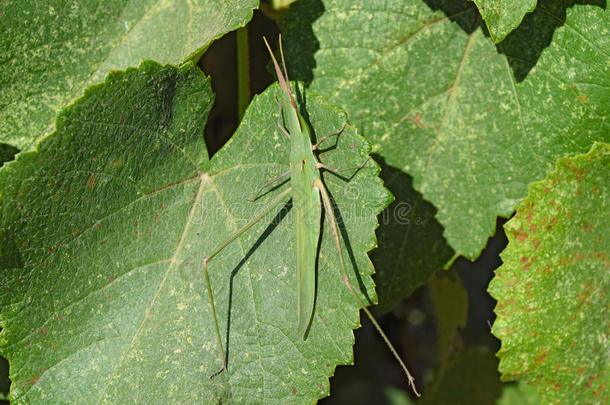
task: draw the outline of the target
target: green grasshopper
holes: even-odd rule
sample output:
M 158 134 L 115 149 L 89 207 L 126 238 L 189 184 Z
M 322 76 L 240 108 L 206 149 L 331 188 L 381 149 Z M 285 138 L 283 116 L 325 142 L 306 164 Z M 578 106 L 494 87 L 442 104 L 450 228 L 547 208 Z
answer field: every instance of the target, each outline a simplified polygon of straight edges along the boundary
M 314 152 L 324 141 L 333 136 L 338 136 L 343 130 L 321 138 L 316 144 L 312 144 L 308 125 L 298 110 L 288 78 L 280 36 L 279 43 L 283 69 L 283 73 L 266 39 L 263 38 L 271 57 L 283 95 L 281 102 L 277 100 L 280 110 L 278 121 L 279 128 L 290 141 L 291 145 L 289 171 L 278 176 L 263 185 L 260 190 L 289 175 L 291 186 L 273 198 L 271 202 L 260 210 L 242 227 L 233 233 L 208 256 L 203 259 L 203 269 L 216 329 L 217 341 L 223 363 L 222 368 L 211 376 L 211 378 L 227 369 L 227 361 L 221 338 L 207 264 L 212 259 L 233 241 L 266 216 L 274 207 L 292 198 L 292 206 L 295 213 L 295 227 L 298 305 L 298 334 L 305 340 L 313 316 L 315 301 L 315 269 L 322 211 L 321 200 L 330 226 L 338 254 L 343 282 L 371 321 L 402 368 L 414 392 L 419 396 L 415 386 L 413 377 L 374 317 L 356 293 L 350 281 L 345 267 L 337 223 L 329 195 L 321 179 L 320 170 L 327 170 L 336 173 L 345 170 L 360 169 L 368 160 L 358 167 L 338 170 L 330 168 L 319 162 Z M 286 127 L 282 126 L 282 117 Z

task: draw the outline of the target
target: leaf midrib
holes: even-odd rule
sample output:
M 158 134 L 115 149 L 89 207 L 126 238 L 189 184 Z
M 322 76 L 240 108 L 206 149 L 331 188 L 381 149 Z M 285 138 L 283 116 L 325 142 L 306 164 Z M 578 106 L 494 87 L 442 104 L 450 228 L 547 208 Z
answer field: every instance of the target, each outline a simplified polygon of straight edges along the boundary
M 103 386 L 108 386 L 123 364 L 126 358 L 127 353 L 129 353 L 133 347 L 143 329 L 144 325 L 149 318 L 152 310 L 161 290 L 165 283 L 171 270 L 174 268 L 177 262 L 177 258 L 182 249 L 185 240 L 191 226 L 196 209 L 200 204 L 202 195 L 205 188 L 204 175 L 199 175 L 198 177 L 200 184 L 185 224 L 184 228 L 173 255 L 169 260 L 170 262 L 164 275 L 144 315 L 140 324 L 126 350 L 123 351 L 123 354 L 110 374 Z M 96 403 L 99 404 L 102 400 L 105 391 L 101 388 L 100 394 Z

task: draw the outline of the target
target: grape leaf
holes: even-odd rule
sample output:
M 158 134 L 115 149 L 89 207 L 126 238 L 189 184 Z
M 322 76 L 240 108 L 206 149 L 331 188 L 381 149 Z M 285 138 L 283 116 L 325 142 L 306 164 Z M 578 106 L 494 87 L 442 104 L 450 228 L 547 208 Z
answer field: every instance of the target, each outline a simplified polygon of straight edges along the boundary
M 369 405 L 373 403 L 388 405 L 414 405 L 415 401 L 411 400 L 407 391 L 399 389 L 389 384 L 386 384 L 364 380 L 357 380 L 348 385 L 337 390 L 333 386 L 333 395 L 329 398 L 325 400 L 324 405 L 342 405 L 346 404 L 355 405 Z
M 0 278 L 0 350 L 11 361 L 12 400 L 17 403 L 205 403 L 226 401 L 264 403 L 311 402 L 329 393 L 328 380 L 337 364 L 352 363 L 353 328 L 359 325 L 358 305 L 342 282 L 330 229 L 324 225 L 320 246 L 316 308 L 310 332 L 305 342 L 297 333 L 293 214 L 289 205 L 279 208 L 228 247 L 209 264 L 222 335 L 228 355 L 228 372 L 209 378 L 222 365 L 202 270 L 202 259 L 279 192 L 273 189 L 253 203 L 247 201 L 265 180 L 287 170 L 289 142 L 277 127 L 279 87 L 275 85 L 254 99 L 234 137 L 209 161 L 203 139 L 203 128 L 213 101 L 209 80 L 190 63 L 179 69 L 147 61 L 137 68 L 111 74 L 58 116 L 56 131 L 0 169 L 0 192 L 2 196 Z M 323 175 L 339 214 L 349 274 L 364 299 L 376 300 L 370 276 L 373 270 L 366 252 L 375 246 L 376 216 L 392 199 L 378 177 L 379 167 L 371 160 L 348 181 L 333 175 Z M 323 162 L 333 167 L 351 167 L 363 162 L 371 147 L 350 126 L 320 154 Z M 306 94 L 303 104 L 318 136 L 338 131 L 346 120 L 346 113 Z
M 377 231 L 377 235 L 379 247 L 372 251 L 370 255 L 376 270 L 374 278 L 379 299 L 376 311 L 382 313 L 392 310 L 404 297 L 408 296 L 419 286 L 426 282 L 434 271 L 442 268 L 453 257 L 453 252 L 442 236 L 443 229 L 434 217 L 436 209 L 413 188 L 412 178 L 402 171 L 387 164 L 381 156 L 373 155 L 382 167 L 381 176 L 386 187 L 394 191 L 395 199 L 379 217 L 380 226 Z
M 436 218 L 444 228 L 444 237 L 455 252 L 471 259 L 477 257 L 495 228 L 496 216 L 509 216 L 518 201 L 525 197 L 528 183 L 543 178 L 558 157 L 585 152 L 596 139 L 610 139 L 608 117 L 610 102 L 607 50 L 610 46 L 607 30 L 610 14 L 598 6 L 572 5 L 573 1 L 543 1 L 498 48 L 480 26 L 476 6 L 467 2 L 434 0 L 388 2 L 382 6 L 369 1 L 336 0 L 316 1 L 310 0 L 294 4 L 281 22 L 292 77 L 307 81 L 312 91 L 327 97 L 332 103 L 346 108 L 352 121 L 373 144 L 374 152 L 385 158 L 385 163 L 411 174 L 415 188 L 438 209 Z M 409 271 L 402 266 L 386 273 Z
M 537 405 L 542 404 L 537 394 L 536 388 L 521 381 L 520 381 L 515 384 L 505 384 L 502 389 L 502 396 L 497 400 L 497 405 Z
M 206 0 L 184 1 L 180 0 L 102 1 L 79 0 L 67 2 L 55 0 L 37 1 L 0 1 L 0 103 L 0 142 L 9 143 L 23 150 L 30 146 L 39 135 L 52 132 L 56 112 L 64 105 L 80 95 L 87 86 L 104 78 L 109 71 L 139 64 L 142 59 L 152 59 L 165 63 L 178 63 L 190 56 L 195 58 L 205 50 L 212 41 L 225 33 L 245 24 L 252 16 L 252 9 L 258 5 L 258 0 Z
M 291 5 L 290 4 L 297 0 L 271 0 L 271 4 L 274 9 L 278 10 L 287 8 Z
M 489 293 L 498 300 L 495 312 L 498 316 L 493 327 L 493 333 L 503 341 L 499 353 L 501 374 L 506 380 L 521 378 L 538 386 L 543 403 L 608 403 L 608 384 L 610 377 L 608 362 L 608 337 L 609 333 L 607 292 L 610 287 L 609 263 L 610 240 L 607 236 L 610 223 L 608 208 L 609 193 L 610 149 L 609 144 L 595 143 L 590 153 L 567 159 L 560 159 L 555 170 L 544 180 L 531 185 L 528 197 L 518 205 L 516 216 L 504 225 L 510 243 L 501 256 L 504 262 L 489 285 Z
M 536 6 L 537 0 L 522 0 L 507 2 L 500 0 L 469 0 L 474 2 L 477 6 L 481 15 L 485 21 L 490 33 L 492 39 L 496 42 L 500 42 L 513 30 L 519 26 L 525 14 L 534 10 Z
M 423 404 L 441 405 L 448 404 L 493 404 L 500 395 L 501 385 L 497 373 L 497 360 L 489 349 L 482 347 L 472 346 L 466 348 L 456 356 L 451 367 L 445 372 L 428 393 L 423 396 Z
M 452 277 L 442 276 L 439 275 L 431 277 L 428 286 L 430 297 L 434 307 L 438 345 L 440 375 L 442 376 L 448 366 L 452 354 L 460 348 L 462 343 L 459 334 L 459 329 L 466 327 L 468 311 L 468 295 L 459 277 L 454 273 L 450 273 Z

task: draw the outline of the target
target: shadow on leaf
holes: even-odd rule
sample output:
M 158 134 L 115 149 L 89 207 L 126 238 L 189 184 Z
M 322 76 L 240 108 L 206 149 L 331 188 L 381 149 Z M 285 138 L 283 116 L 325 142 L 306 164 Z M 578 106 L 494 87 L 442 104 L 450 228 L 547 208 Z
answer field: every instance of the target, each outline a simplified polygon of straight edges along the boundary
M 566 17 L 566 10 L 578 4 L 586 4 L 593 5 L 606 9 L 606 0 L 565 0 L 561 1 L 553 0 L 541 0 L 534 12 L 526 14 L 520 26 L 510 34 L 504 41 L 497 45 L 499 52 L 506 56 L 516 78 L 518 82 L 523 81 L 531 70 L 536 64 L 543 50 L 549 46 L 552 40 L 555 30 L 564 25 Z
M 381 175 L 386 187 L 393 193 L 396 199 L 378 218 L 380 225 L 376 232 L 379 247 L 373 250 L 370 255 L 376 270 L 375 279 L 379 301 L 378 310 L 384 312 L 389 310 L 399 301 L 410 294 L 419 286 L 425 283 L 436 270 L 444 267 L 455 254 L 443 238 L 443 227 L 435 220 L 436 208 L 424 199 L 422 195 L 413 188 L 412 177 L 397 168 L 387 165 L 382 156 L 373 155 L 382 168 Z

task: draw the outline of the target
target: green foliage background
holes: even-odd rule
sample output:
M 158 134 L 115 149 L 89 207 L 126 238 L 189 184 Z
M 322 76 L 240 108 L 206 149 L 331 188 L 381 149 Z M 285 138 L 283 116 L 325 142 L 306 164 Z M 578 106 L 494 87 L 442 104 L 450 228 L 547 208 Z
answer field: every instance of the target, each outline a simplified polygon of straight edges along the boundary
M 366 302 L 376 302 L 391 336 L 415 373 L 426 403 L 606 403 L 609 380 L 605 294 L 608 284 L 607 204 L 610 92 L 609 17 L 605 0 L 517 1 L 400 0 L 381 3 L 355 0 L 301 0 L 294 2 L 145 0 L 100 2 L 47 0 L 0 2 L 0 237 L 0 348 L 11 363 L 11 398 L 16 403 L 145 401 L 310 403 L 331 393 L 330 402 L 364 403 L 381 398 L 387 403 L 412 403 L 403 379 L 367 325 L 357 333 L 356 369 L 339 368 L 329 391 L 329 380 L 337 365 L 352 363 L 353 329 L 359 325 L 358 308 L 341 283 L 327 228 L 320 246 L 316 315 L 309 338 L 304 342 L 295 335 L 294 284 L 290 204 L 280 209 L 229 247 L 211 267 L 223 332 L 229 346 L 229 372 L 211 380 L 206 378 L 220 365 L 199 261 L 278 190 L 250 204 L 244 201 L 263 181 L 285 170 L 287 145 L 276 124 L 275 86 L 261 69 L 267 61 L 260 37 L 282 31 L 290 78 L 303 81 L 298 98 L 317 138 L 335 131 L 348 121 L 348 129 L 320 157 L 330 167 L 355 166 L 371 152 L 374 160 L 348 180 L 324 175 L 338 212 L 351 276 Z M 233 30 L 249 22 L 252 87 L 258 93 L 242 120 L 236 116 Z M 489 292 L 498 300 L 496 322 L 485 289 L 503 246 L 499 217 L 509 217 L 518 212 L 506 225 L 508 246 Z M 523 379 L 517 385 L 501 384 L 496 369 L 504 380 Z M 482 381 L 490 388 L 482 392 L 471 388 Z M 197 61 L 212 80 L 201 74 Z

